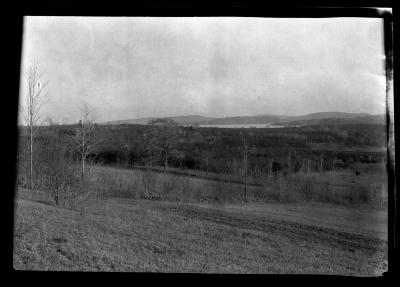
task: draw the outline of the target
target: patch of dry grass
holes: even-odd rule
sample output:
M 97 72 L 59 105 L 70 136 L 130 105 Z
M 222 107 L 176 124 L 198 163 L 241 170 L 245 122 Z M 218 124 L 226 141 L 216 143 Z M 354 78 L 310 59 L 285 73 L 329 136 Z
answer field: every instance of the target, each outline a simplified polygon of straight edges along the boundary
M 133 170 L 100 166 L 92 166 L 92 174 L 95 179 L 91 188 L 95 190 L 94 194 L 100 195 L 104 198 L 111 197 L 142 198 L 186 202 L 211 202 L 219 204 L 243 201 L 244 184 L 181 176 L 172 174 L 141 170 Z M 263 184 L 259 186 L 248 186 L 249 201 L 278 202 L 320 202 L 347 205 L 367 204 L 380 208 L 385 208 L 387 204 L 387 180 L 380 174 L 365 174 L 357 176 L 350 170 L 334 172 L 314 173 L 309 174 L 299 173 L 294 174 L 290 177 L 285 177 L 270 179 L 266 177 L 259 181 Z
M 213 209 L 193 206 L 187 204 L 124 198 L 116 199 L 87 200 L 78 210 L 64 209 L 22 198 L 16 201 L 14 264 L 15 269 L 43 270 L 132 271 L 170 272 L 235 273 L 306 273 L 360 275 L 371 275 L 378 274 L 387 257 L 385 243 L 373 238 L 353 235 L 324 228 L 298 224 L 258 215 L 227 212 L 217 206 Z

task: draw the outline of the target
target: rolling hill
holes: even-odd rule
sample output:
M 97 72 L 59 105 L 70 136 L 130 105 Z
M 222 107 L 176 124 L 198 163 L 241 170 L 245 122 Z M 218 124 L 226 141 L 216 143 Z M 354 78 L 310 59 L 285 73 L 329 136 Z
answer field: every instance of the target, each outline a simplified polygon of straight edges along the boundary
M 183 125 L 189 125 L 207 121 L 215 119 L 211 117 L 207 117 L 196 115 L 189 115 L 187 116 L 182 116 L 166 117 L 163 118 L 167 119 L 171 119 L 177 122 L 178 124 Z M 110 121 L 102 123 L 100 124 L 107 125 L 111 125 L 128 124 L 147 125 L 152 120 L 156 119 L 156 117 L 147 117 L 143 118 L 131 119 L 124 120 L 120 120 Z
M 367 124 L 372 125 L 386 125 L 386 119 L 384 115 L 368 115 L 366 116 L 344 117 L 315 118 L 309 118 L 292 120 L 287 122 L 281 122 L 278 124 L 283 124 L 287 126 L 299 126 L 322 125 L 363 125 Z
M 365 113 L 326 112 L 321 112 L 298 116 L 270 115 L 244 116 L 229 117 L 215 118 L 196 115 L 165 117 L 167 119 L 171 119 L 182 125 L 194 125 L 198 124 L 205 125 L 230 125 L 253 124 L 267 124 L 291 126 L 300 125 L 332 125 L 355 124 L 373 124 L 384 125 L 386 124 L 385 115 L 372 115 Z M 156 118 L 149 117 L 144 118 L 110 121 L 102 123 L 100 124 L 107 125 L 132 124 L 147 125 L 152 120 Z

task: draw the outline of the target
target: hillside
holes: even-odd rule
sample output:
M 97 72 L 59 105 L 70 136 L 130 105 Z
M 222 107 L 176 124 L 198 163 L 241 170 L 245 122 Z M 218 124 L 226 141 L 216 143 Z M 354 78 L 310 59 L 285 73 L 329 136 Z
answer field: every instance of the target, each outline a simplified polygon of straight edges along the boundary
M 215 118 L 201 116 L 197 115 L 190 115 L 186 116 L 181 116 L 167 117 L 163 117 L 166 119 L 170 119 L 176 121 L 177 123 L 181 125 L 185 125 L 203 122 L 206 121 L 212 120 Z M 132 119 L 122 120 L 110 121 L 102 123 L 100 124 L 107 125 L 112 125 L 129 124 L 133 124 L 146 125 L 152 120 L 157 118 L 155 117 L 148 117 L 144 118 Z
M 301 116 L 296 116 L 291 119 L 294 120 L 311 120 L 326 119 L 330 118 L 351 119 L 355 118 L 372 116 L 370 114 L 364 113 L 356 113 L 336 112 L 321 112 L 317 113 L 314 113 Z
M 318 206 L 287 204 L 212 206 L 121 198 L 93 199 L 80 204 L 75 210 L 58 208 L 44 195 L 20 191 L 16 199 L 15 240 L 13 254 L 13 262 L 15 270 L 104 271 L 210 273 L 291 273 L 372 276 L 380 276 L 387 268 L 387 236 L 380 227 L 387 223 L 387 212 L 367 209 L 333 208 L 329 206 Z
M 323 126 L 330 125 L 386 125 L 386 119 L 384 115 L 370 115 L 364 116 L 362 115 L 351 117 L 348 114 L 343 117 L 328 117 L 330 118 L 317 117 L 313 118 L 313 117 L 308 118 L 303 116 L 303 119 L 298 119 L 285 122 L 283 123 L 287 126 L 295 126 L 302 125 L 300 126 L 321 125 L 325 125 Z M 278 122 L 275 124 L 283 124 L 282 122 Z
M 218 118 L 211 120 L 202 122 L 202 124 L 207 125 L 222 125 L 227 124 L 225 125 L 232 124 L 265 124 L 277 122 L 287 121 L 292 119 L 293 117 L 289 116 L 275 115 L 260 115 L 258 116 L 246 116 L 228 117 Z

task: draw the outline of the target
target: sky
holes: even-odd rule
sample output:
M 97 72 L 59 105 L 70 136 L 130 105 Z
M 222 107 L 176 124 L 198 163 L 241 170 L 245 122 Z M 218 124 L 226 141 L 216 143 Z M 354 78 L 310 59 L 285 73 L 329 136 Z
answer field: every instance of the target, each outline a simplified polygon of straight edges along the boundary
M 62 17 L 35 17 L 24 17 L 20 96 L 21 104 L 26 94 L 23 78 L 25 69 L 36 62 L 43 72 L 41 82 L 48 82 L 45 92 L 46 101 L 41 110 L 44 118 L 49 117 L 60 123 L 73 123 L 79 119 L 80 107 L 85 103 L 90 107 L 97 122 L 138 118 L 189 115 L 199 115 L 217 117 L 272 114 L 283 115 L 302 115 L 316 112 L 333 111 L 385 114 L 386 88 L 382 20 L 375 18 L 245 18 L 206 18 L 200 17 L 170 18 Z

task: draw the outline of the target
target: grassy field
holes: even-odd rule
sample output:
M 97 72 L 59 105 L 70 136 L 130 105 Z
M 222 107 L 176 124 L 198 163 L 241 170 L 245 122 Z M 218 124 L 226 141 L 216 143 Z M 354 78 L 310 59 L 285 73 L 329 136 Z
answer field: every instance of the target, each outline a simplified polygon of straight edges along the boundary
M 352 166 L 350 169 L 320 173 L 312 173 L 308 174 L 298 173 L 289 178 L 275 179 L 266 177 L 258 178 L 258 185 L 251 184 L 248 188 L 248 201 L 257 202 L 285 201 L 290 202 L 316 202 L 333 203 L 341 205 L 352 205 L 367 204 L 386 209 L 388 196 L 387 187 L 387 173 L 383 164 L 362 164 Z M 137 198 L 143 193 L 143 180 L 145 176 L 152 193 L 155 197 L 172 201 L 199 202 L 243 202 L 243 184 L 236 180 L 230 182 L 229 177 L 222 176 L 218 181 L 211 177 L 207 178 L 190 175 L 166 173 L 105 166 L 91 166 L 91 176 L 96 182 L 94 194 L 106 194 L 110 196 Z M 360 174 L 356 176 L 357 170 Z
M 387 183 L 387 173 L 385 164 L 381 163 L 354 163 L 349 168 L 336 171 L 325 171 L 322 175 L 318 172 L 310 173 L 318 176 L 315 178 L 321 182 L 327 180 L 334 185 L 355 185 L 353 184 L 361 185 L 369 185 L 375 183 Z M 242 178 L 238 175 L 208 172 L 207 174 L 203 171 L 192 169 L 182 169 L 173 167 L 169 167 L 167 171 L 168 174 L 194 177 L 212 180 L 222 180 L 234 182 L 241 182 Z M 264 178 L 269 178 L 265 175 L 261 177 L 250 176 L 248 180 L 251 185 L 259 185 L 265 182 Z M 138 166 L 129 168 L 121 166 L 122 167 L 107 166 L 107 168 L 113 169 L 130 169 L 143 170 L 144 166 Z M 164 168 L 161 166 L 153 166 L 149 169 L 153 171 L 157 171 L 164 174 Z M 360 172 L 359 176 L 355 176 L 356 171 Z M 296 179 L 295 175 L 294 179 Z
M 387 270 L 387 211 L 369 206 L 345 206 L 317 203 L 242 203 L 220 204 L 158 201 L 141 199 L 110 197 L 90 197 L 78 204 L 74 210 L 54 206 L 51 198 L 40 192 L 30 193 L 19 189 L 15 203 L 14 268 L 20 270 L 72 270 L 95 271 L 179 272 L 222 273 L 292 273 L 376 276 Z

